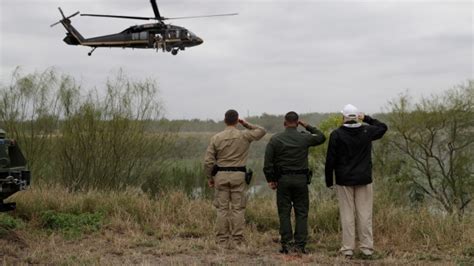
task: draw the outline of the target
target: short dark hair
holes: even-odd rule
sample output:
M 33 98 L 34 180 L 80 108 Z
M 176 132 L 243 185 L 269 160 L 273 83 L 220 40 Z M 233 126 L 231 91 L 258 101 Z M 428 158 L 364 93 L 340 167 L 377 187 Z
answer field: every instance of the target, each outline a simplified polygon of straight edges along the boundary
M 238 121 L 239 115 L 237 111 L 232 109 L 231 109 L 227 111 L 226 110 L 224 122 L 228 125 L 233 125 L 237 123 Z
M 288 112 L 285 116 L 285 121 L 291 123 L 297 123 L 299 119 L 299 117 L 297 113 L 293 111 Z

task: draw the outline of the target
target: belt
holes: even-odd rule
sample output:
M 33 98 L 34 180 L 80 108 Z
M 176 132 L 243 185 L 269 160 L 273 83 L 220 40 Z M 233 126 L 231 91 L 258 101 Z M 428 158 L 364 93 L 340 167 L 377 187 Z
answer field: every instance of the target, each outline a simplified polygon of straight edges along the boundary
M 246 170 L 246 167 L 244 166 L 242 167 L 217 167 L 217 171 L 232 172 L 244 172 L 245 174 Z
M 299 170 L 283 170 L 281 171 L 281 175 L 289 175 L 304 174 L 308 174 L 309 170 L 310 169 L 301 169 Z

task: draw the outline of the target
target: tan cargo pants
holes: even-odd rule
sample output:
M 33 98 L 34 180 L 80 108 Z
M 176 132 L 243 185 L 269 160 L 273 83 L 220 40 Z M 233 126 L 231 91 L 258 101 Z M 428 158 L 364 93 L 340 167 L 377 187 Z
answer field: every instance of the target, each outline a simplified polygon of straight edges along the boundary
M 245 173 L 241 172 L 218 172 L 214 178 L 215 186 L 215 194 L 214 205 L 217 209 L 216 234 L 218 243 L 226 243 L 231 239 L 238 243 L 242 242 L 244 239 L 243 234 L 245 222 L 244 215 L 246 204 L 246 197 L 244 193 L 245 189 Z
M 342 186 L 336 185 L 336 189 L 339 203 L 339 207 L 342 227 L 342 246 L 340 251 L 345 255 L 353 255 L 353 251 L 355 248 L 355 224 L 357 224 L 357 230 L 359 241 L 359 247 L 362 252 L 367 255 L 371 255 L 373 252 L 372 216 L 373 202 L 373 193 L 372 184 L 357 186 Z

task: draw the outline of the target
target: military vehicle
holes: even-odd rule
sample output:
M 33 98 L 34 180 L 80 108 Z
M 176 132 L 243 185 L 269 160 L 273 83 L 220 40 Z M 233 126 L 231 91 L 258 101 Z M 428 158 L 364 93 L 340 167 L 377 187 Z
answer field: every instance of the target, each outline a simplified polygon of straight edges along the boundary
M 13 194 L 19 191 L 24 190 L 30 185 L 30 172 L 26 166 L 27 162 L 15 140 L 6 139 L 6 132 L 2 129 L 0 129 L 0 212 L 14 210 L 17 204 L 13 202 L 5 203 L 4 200 Z
M 78 12 L 66 17 L 60 7 L 58 8 L 63 19 L 51 25 L 51 27 L 61 23 L 65 28 L 67 32 L 66 37 L 62 40 L 69 45 L 77 45 L 88 46 L 93 49 L 88 53 L 90 57 L 97 47 L 110 47 L 134 48 L 163 50 L 163 52 L 170 52 L 174 55 L 177 55 L 179 50 L 184 50 L 191 47 L 197 46 L 203 43 L 202 39 L 187 29 L 183 27 L 164 23 L 165 20 L 170 20 L 196 18 L 226 16 L 230 16 L 237 15 L 237 13 L 182 17 L 176 17 L 170 18 L 161 16 L 156 0 L 150 0 L 151 5 L 154 13 L 153 17 L 130 16 L 116 15 L 82 14 L 80 15 L 85 16 L 128 19 L 141 20 L 154 20 L 157 22 L 132 26 L 118 33 L 105 35 L 92 38 L 84 38 L 72 25 L 70 19 L 80 13 Z

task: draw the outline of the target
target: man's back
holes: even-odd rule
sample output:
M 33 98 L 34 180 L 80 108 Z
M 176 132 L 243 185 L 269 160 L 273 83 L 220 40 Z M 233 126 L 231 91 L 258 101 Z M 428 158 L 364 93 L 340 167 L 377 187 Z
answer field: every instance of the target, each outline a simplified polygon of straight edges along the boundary
M 363 125 L 359 127 L 350 127 L 342 126 L 331 133 L 326 161 L 326 180 L 331 186 L 332 172 L 334 170 L 336 177 L 336 183 L 339 185 L 364 185 L 372 182 L 372 166 L 371 157 L 372 141 L 379 139 L 383 136 L 387 129 L 387 125 L 366 115 L 366 121 L 371 125 Z
M 260 139 L 265 134 L 264 130 L 260 128 L 256 128 L 254 131 L 250 130 L 246 130 L 242 131 L 234 127 L 227 127 L 226 129 L 218 133 L 211 139 L 211 143 L 212 143 L 216 152 L 216 161 L 217 165 L 226 167 L 227 166 L 245 166 L 248 156 L 249 146 L 252 141 Z
M 210 173 L 215 164 L 221 167 L 238 167 L 245 166 L 248 156 L 249 147 L 251 142 L 261 139 L 267 132 L 261 127 L 256 125 L 248 124 L 249 129 L 245 130 L 240 130 L 233 126 L 228 126 L 222 131 L 213 136 L 207 149 L 205 157 L 205 170 L 209 178 L 210 177 Z
M 295 128 L 286 128 L 283 132 L 275 134 L 271 139 L 268 145 L 267 151 L 272 152 L 273 164 L 279 167 L 283 170 L 293 170 L 308 169 L 308 149 L 310 146 L 314 146 L 324 142 L 325 138 L 321 132 L 317 131 L 313 131 L 312 133 L 300 132 Z
M 267 146 L 265 154 L 264 171 L 266 177 L 269 182 L 278 180 L 278 171 L 295 170 L 301 170 L 308 169 L 308 147 L 318 145 L 324 142 L 325 138 L 324 134 L 314 127 L 308 125 L 306 128 L 310 133 L 300 132 L 295 128 L 286 128 L 285 131 L 277 134 L 272 137 Z

